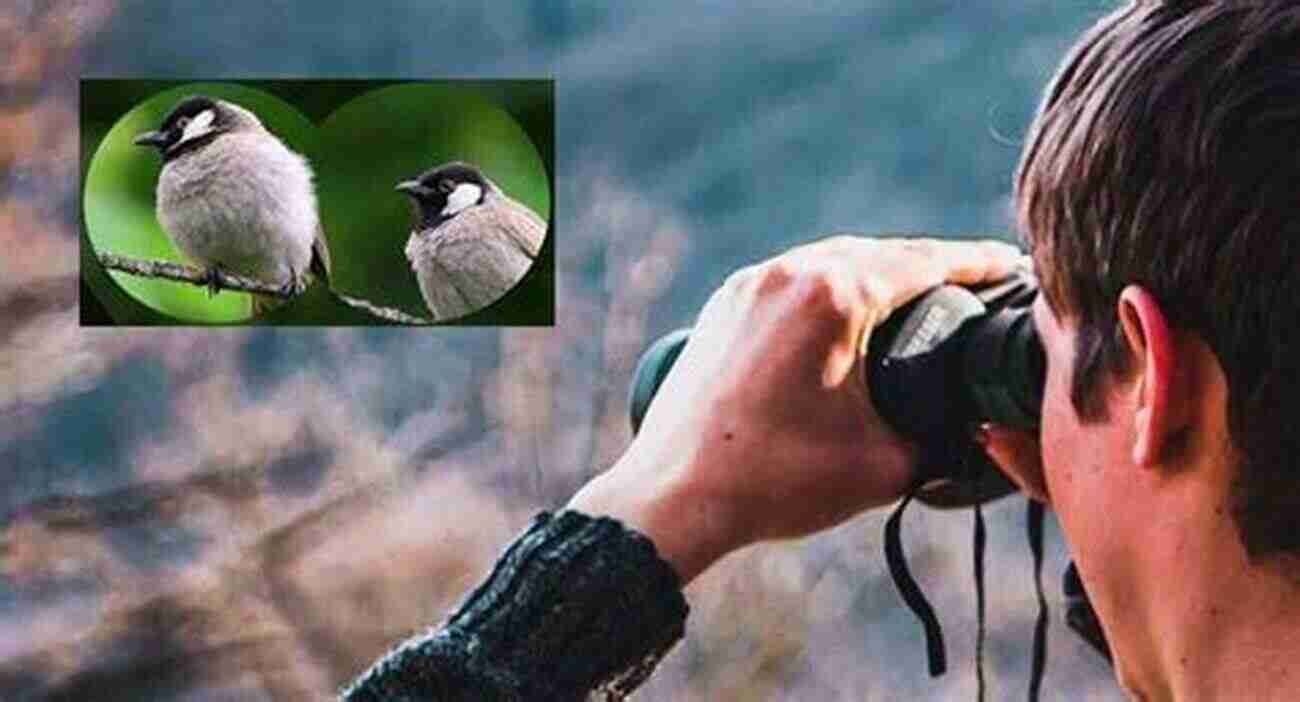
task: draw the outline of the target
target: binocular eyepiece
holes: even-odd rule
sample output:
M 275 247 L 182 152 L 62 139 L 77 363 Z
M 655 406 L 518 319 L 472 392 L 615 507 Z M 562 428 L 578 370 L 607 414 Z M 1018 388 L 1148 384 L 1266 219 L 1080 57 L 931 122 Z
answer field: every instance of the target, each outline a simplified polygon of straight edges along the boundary
M 921 447 L 920 478 L 933 484 L 917 497 L 937 507 L 965 506 L 1015 491 L 970 437 L 974 426 L 986 422 L 1033 430 L 1038 427 L 1045 375 L 1045 356 L 1029 308 L 1038 293 L 1037 280 L 1029 271 L 1020 271 L 998 283 L 969 287 L 947 285 L 935 288 L 894 312 L 871 334 L 867 355 L 867 383 L 874 407 L 891 427 Z M 633 430 L 637 431 L 654 395 L 688 340 L 689 330 L 682 329 L 662 337 L 644 353 L 636 366 L 629 401 Z

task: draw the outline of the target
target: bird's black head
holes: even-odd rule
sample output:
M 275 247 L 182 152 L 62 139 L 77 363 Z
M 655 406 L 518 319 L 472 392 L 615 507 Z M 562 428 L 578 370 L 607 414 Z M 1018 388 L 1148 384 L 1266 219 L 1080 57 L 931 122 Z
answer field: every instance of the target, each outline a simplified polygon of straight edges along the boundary
M 451 162 L 431 169 L 414 179 L 398 183 L 395 189 L 413 198 L 421 228 L 433 227 L 455 216 L 466 208 L 484 203 L 483 202 L 493 187 L 475 166 L 462 162 Z
M 157 131 L 146 132 L 136 136 L 133 144 L 157 148 L 165 162 L 212 141 L 216 136 L 231 129 L 238 116 L 227 103 L 201 95 L 196 95 L 184 99 L 170 111 Z

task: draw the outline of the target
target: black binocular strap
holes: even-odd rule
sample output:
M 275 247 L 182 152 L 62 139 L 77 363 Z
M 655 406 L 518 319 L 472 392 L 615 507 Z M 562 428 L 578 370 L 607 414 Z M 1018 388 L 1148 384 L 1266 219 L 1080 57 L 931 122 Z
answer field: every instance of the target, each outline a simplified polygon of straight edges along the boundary
M 976 502 L 973 509 L 974 515 L 973 556 L 977 612 L 976 662 L 977 696 L 978 702 L 983 702 L 985 685 L 983 666 L 983 659 L 985 632 L 985 598 L 984 575 L 984 559 L 986 540 L 985 526 L 980 502 Z
M 907 494 L 885 523 L 885 551 L 887 566 L 901 597 L 921 622 L 925 632 L 929 670 L 931 677 L 938 677 L 946 672 L 946 655 L 941 628 L 934 611 L 907 567 L 901 541 L 901 516 L 921 488 L 919 481 Z M 1028 499 L 1027 515 L 1027 534 L 1033 556 L 1035 587 L 1039 608 L 1034 634 L 1031 675 L 1027 698 L 1032 702 L 1038 701 L 1045 664 L 1048 608 L 1041 581 L 1044 509 L 1042 504 Z M 985 636 L 985 622 L 984 554 L 986 543 L 986 531 L 980 503 L 974 504 L 974 523 L 973 554 L 977 611 L 976 671 L 977 683 L 977 699 L 983 701 L 985 682 L 983 672 L 983 643 Z
M 901 545 L 901 516 L 921 487 L 919 482 L 904 498 L 888 519 L 885 528 L 885 549 L 886 561 L 892 578 L 903 600 L 921 622 L 925 633 L 930 676 L 937 677 L 946 672 L 946 657 L 941 628 L 933 609 L 910 572 Z
M 1030 679 L 1029 698 L 1032 702 L 1038 700 L 1045 663 L 1047 642 L 1048 606 L 1043 590 L 1041 575 L 1043 560 L 1043 541 L 1044 505 L 1030 498 L 1027 502 L 1026 522 L 1028 538 L 1033 557 L 1034 582 L 1039 609 L 1034 633 L 1031 675 Z

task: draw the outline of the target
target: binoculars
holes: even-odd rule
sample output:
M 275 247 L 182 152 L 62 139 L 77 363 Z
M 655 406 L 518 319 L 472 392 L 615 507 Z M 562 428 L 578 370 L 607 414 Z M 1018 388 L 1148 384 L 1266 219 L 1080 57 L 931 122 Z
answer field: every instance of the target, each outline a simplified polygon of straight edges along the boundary
M 874 407 L 889 426 L 921 447 L 916 486 L 886 524 L 886 559 L 901 594 L 925 627 L 932 675 L 941 674 L 945 666 L 939 623 L 906 567 L 899 536 L 899 516 L 912 497 L 938 508 L 976 507 L 975 559 L 982 564 L 983 528 L 978 505 L 1016 491 L 1015 487 L 992 463 L 972 439 L 973 427 L 986 422 L 1035 431 L 1039 425 L 1046 370 L 1045 354 L 1032 319 L 1031 306 L 1039 291 L 1037 280 L 1028 270 L 1020 270 L 999 283 L 968 287 L 949 285 L 934 288 L 894 312 L 870 334 L 866 358 L 866 382 Z M 637 432 L 654 396 L 689 339 L 688 328 L 663 336 L 642 355 L 635 369 L 629 400 L 632 428 Z M 1109 660 L 1109 648 L 1072 563 L 1065 576 L 1067 624 Z M 1031 686 L 1036 690 L 1045 653 L 1046 607 L 1038 577 L 1042 562 L 1042 505 L 1030 502 L 1027 521 L 1040 607 L 1034 642 L 1035 660 Z M 976 567 L 977 592 L 982 592 L 982 565 Z
M 1010 493 L 1015 490 L 971 439 L 973 426 L 986 422 L 1033 430 L 1038 427 L 1045 375 L 1045 357 L 1029 308 L 1038 293 L 1037 281 L 1030 271 L 1020 270 L 1001 282 L 970 287 L 947 285 L 934 288 L 892 313 L 870 336 L 866 360 L 866 380 L 872 401 L 880 416 L 895 430 L 921 447 L 919 477 L 928 484 L 917 498 L 939 508 L 966 506 Z M 662 337 L 643 354 L 636 367 L 628 401 L 633 431 L 637 431 L 653 397 L 688 340 L 689 330 L 681 329 Z

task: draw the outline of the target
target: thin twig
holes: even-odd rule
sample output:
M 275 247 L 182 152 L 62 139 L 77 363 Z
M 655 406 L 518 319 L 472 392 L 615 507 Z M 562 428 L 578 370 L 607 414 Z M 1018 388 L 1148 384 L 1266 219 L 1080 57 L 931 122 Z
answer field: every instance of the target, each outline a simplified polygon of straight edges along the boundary
M 210 287 L 211 275 L 215 275 L 217 284 L 220 289 L 262 294 L 287 299 L 292 297 L 293 293 L 282 286 L 228 273 L 218 269 L 211 272 L 185 264 L 163 261 L 133 259 L 109 253 L 99 253 L 98 258 L 103 267 L 139 276 L 158 278 L 190 283 L 197 286 Z
M 331 289 L 330 292 L 333 297 L 343 303 L 391 322 L 410 325 L 424 325 L 433 324 L 432 320 L 413 316 L 394 308 L 383 307 L 362 299 L 349 296 Z
M 190 265 L 165 261 L 135 259 L 108 253 L 98 253 L 98 261 L 106 268 L 144 277 L 160 278 L 211 288 L 211 275 L 216 277 L 217 286 L 221 289 L 268 295 L 283 299 L 291 299 L 295 295 L 289 288 L 217 270 L 210 272 Z M 411 315 L 394 308 L 385 307 L 329 289 L 331 296 L 342 303 L 390 322 L 411 325 L 431 325 L 431 320 Z

